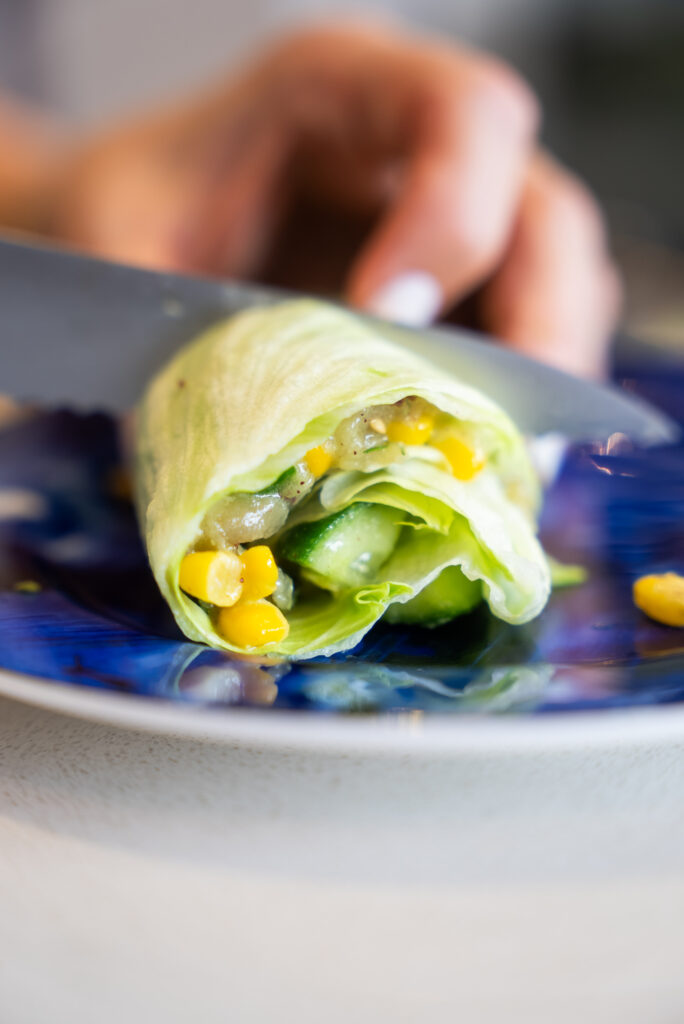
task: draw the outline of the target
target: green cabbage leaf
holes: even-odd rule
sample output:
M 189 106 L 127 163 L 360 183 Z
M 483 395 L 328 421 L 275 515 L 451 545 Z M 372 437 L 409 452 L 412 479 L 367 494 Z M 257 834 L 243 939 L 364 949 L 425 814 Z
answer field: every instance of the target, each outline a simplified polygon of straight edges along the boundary
M 206 512 L 214 502 L 233 493 L 261 491 L 335 431 L 341 421 L 364 408 L 417 395 L 463 423 L 475 438 L 481 436 L 491 454 L 487 466 L 470 481 L 459 481 L 445 471 L 434 451 L 408 448 L 406 458 L 376 473 L 336 472 L 327 477 L 313 498 L 295 510 L 292 523 L 323 517 L 355 501 L 376 502 L 403 510 L 408 518 L 397 547 L 372 585 L 300 600 L 287 615 L 291 633 L 277 648 L 243 651 L 301 658 L 351 648 L 393 603 L 409 601 L 449 566 L 459 566 L 467 580 L 479 580 L 492 613 L 511 623 L 524 623 L 541 611 L 550 591 L 548 564 L 535 535 L 534 514 L 539 502 L 539 488 L 520 434 L 508 416 L 486 396 L 382 335 L 382 330 L 332 306 L 310 299 L 244 312 L 218 324 L 180 351 L 149 385 L 137 414 L 135 481 L 138 513 L 152 571 L 182 631 L 192 640 L 239 652 L 217 633 L 207 612 L 178 588 L 179 563 L 196 538 Z

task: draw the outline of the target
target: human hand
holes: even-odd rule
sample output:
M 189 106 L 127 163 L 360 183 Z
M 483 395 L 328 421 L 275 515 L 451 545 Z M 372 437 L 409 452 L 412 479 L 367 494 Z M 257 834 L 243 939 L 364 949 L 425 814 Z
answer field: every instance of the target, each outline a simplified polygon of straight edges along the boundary
M 302 195 L 333 207 L 344 217 L 371 215 L 376 223 L 348 265 L 344 293 L 354 306 L 417 325 L 429 322 L 475 292 L 479 325 L 516 348 L 579 373 L 600 374 L 619 305 L 617 277 L 608 256 L 600 211 L 584 186 L 537 148 L 538 106 L 529 89 L 514 72 L 491 57 L 435 41 L 419 40 L 387 25 L 343 26 L 308 29 L 279 42 L 236 78 L 183 105 L 124 126 L 85 143 L 65 165 L 53 220 L 56 235 L 102 256 L 155 267 L 247 277 L 257 276 L 267 262 L 285 212 Z M 333 240 L 320 246 L 320 263 L 332 258 Z

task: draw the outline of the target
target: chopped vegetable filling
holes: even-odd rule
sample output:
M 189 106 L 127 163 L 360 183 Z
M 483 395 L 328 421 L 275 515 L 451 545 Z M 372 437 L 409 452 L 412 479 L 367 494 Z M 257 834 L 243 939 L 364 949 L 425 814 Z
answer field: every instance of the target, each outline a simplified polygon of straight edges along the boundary
M 229 642 L 240 647 L 255 648 L 283 641 L 288 636 L 289 626 L 287 620 L 280 610 L 271 603 L 263 599 L 241 603 L 229 608 L 221 609 L 218 616 L 217 625 L 218 632 Z
M 243 565 L 239 556 L 234 551 L 203 551 L 191 553 L 185 556 L 181 563 L 179 575 L 179 585 L 185 592 L 202 601 L 220 607 L 228 607 L 234 605 L 241 597 L 243 590 L 242 576 L 243 572 Z
M 330 468 L 333 462 L 333 456 L 327 449 L 322 446 L 316 446 L 308 451 L 305 456 L 305 461 L 310 471 L 315 478 L 323 476 Z
M 256 494 L 236 493 L 215 504 L 205 517 L 195 547 L 181 561 L 178 584 L 187 595 L 202 603 L 222 638 L 239 648 L 260 648 L 279 643 L 288 636 L 290 626 L 285 615 L 297 604 L 300 594 L 325 591 L 337 594 L 383 582 L 383 566 L 399 556 L 422 524 L 419 518 L 383 502 L 354 501 L 339 511 L 328 513 L 320 504 L 321 486 L 334 475 L 379 473 L 412 459 L 435 471 L 468 482 L 485 467 L 486 457 L 463 438 L 465 427 L 422 399 L 410 396 L 392 405 L 375 405 L 341 421 L 333 435 L 306 451 L 301 459 L 266 489 Z M 431 626 L 465 612 L 482 598 L 481 585 L 467 580 L 456 566 L 446 570 L 420 595 L 392 610 L 392 621 L 418 621 Z M 295 508 L 298 517 L 291 528 L 287 521 Z M 276 557 L 285 561 L 288 572 L 278 565 Z M 262 542 L 273 537 L 271 545 Z
M 264 545 L 258 545 L 248 549 L 240 556 L 243 570 L 244 579 L 242 597 L 243 601 L 255 601 L 271 595 L 275 589 L 278 579 L 278 568 L 269 547 Z
M 389 440 L 409 445 L 421 445 L 427 442 L 434 428 L 434 418 L 428 414 L 423 414 L 410 421 L 394 420 L 388 424 L 386 432 Z
M 442 439 L 434 442 L 434 447 L 444 455 L 449 463 L 454 477 L 461 480 L 470 480 L 483 468 L 484 462 L 476 456 L 475 452 L 465 443 L 456 436 L 447 436 Z

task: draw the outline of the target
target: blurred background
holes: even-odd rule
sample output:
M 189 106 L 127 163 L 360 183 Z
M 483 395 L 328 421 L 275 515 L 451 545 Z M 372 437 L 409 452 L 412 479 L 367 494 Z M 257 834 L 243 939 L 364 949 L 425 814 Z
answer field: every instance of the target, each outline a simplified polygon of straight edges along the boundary
M 626 326 L 630 332 L 669 345 L 684 342 L 684 207 L 681 184 L 684 170 L 684 0 L 440 0 L 392 0 L 355 9 L 354 14 L 391 12 L 422 27 L 466 40 L 502 55 L 525 75 L 540 95 L 545 110 L 544 139 L 557 155 L 586 179 L 602 201 L 612 228 L 615 251 L 627 282 Z M 340 5 L 318 0 L 176 0 L 6 0 L 0 7 L 0 87 L 41 103 L 75 124 L 86 126 L 169 97 L 226 72 L 275 31 L 309 18 L 340 14 Z

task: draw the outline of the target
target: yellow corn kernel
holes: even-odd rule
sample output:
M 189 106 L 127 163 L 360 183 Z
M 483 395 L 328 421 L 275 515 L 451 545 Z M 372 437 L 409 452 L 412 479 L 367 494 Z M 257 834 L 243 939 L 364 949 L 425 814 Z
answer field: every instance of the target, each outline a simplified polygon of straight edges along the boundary
M 317 446 L 307 451 L 304 457 L 306 463 L 313 476 L 317 478 L 323 476 L 331 466 L 333 461 L 332 455 L 322 446 Z
M 661 575 L 646 575 L 636 580 L 633 585 L 633 599 L 636 606 L 652 619 L 667 625 L 677 627 L 684 627 L 684 577 L 673 572 L 669 572 Z
M 29 579 L 18 581 L 14 584 L 14 590 L 21 593 L 38 593 L 42 591 L 42 587 L 40 583 L 34 580 Z
M 183 558 L 179 572 L 179 586 L 189 595 L 219 607 L 228 607 L 234 605 L 241 597 L 243 590 L 242 580 L 243 570 L 242 562 L 237 553 L 228 551 L 203 551 L 190 553 Z
M 220 611 L 217 622 L 217 630 L 227 641 L 237 647 L 248 648 L 255 648 L 279 642 L 285 639 L 289 633 L 289 624 L 280 610 L 273 604 L 265 600 L 241 602 L 230 608 L 224 608 Z
M 443 453 L 450 464 L 453 475 L 459 480 L 468 480 L 473 478 L 482 468 L 484 464 L 483 460 L 479 459 L 471 448 L 457 437 L 449 436 L 433 443 L 433 446 Z
M 265 545 L 258 545 L 245 550 L 241 555 L 243 587 L 242 596 L 242 601 L 254 601 L 269 596 L 275 589 L 278 576 L 278 568 L 270 548 Z
M 389 441 L 410 445 L 421 445 L 426 443 L 430 436 L 434 427 L 434 420 L 432 416 L 424 415 L 410 421 L 394 420 L 387 424 L 387 436 Z

